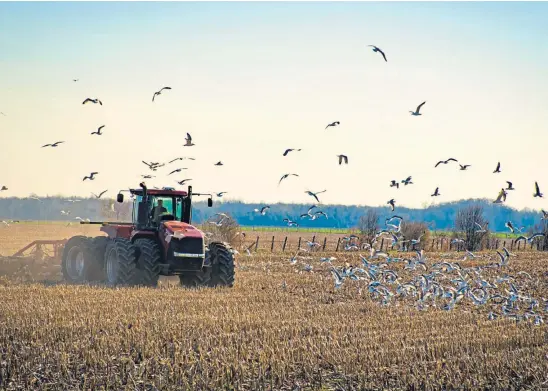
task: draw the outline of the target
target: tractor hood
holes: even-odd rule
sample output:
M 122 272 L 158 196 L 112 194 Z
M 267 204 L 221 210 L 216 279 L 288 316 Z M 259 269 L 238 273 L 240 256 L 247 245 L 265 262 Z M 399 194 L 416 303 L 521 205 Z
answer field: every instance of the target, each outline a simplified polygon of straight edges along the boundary
M 186 237 L 191 238 L 204 238 L 203 232 L 191 225 L 183 222 L 175 221 L 164 221 L 163 224 L 165 228 L 165 239 L 168 244 L 172 238 L 181 239 Z

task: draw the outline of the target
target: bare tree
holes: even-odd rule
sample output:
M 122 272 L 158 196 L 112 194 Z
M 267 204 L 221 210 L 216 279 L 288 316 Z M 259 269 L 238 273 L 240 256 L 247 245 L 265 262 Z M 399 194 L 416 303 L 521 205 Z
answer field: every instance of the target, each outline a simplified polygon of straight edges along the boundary
M 202 227 L 204 232 L 206 232 L 206 238 L 207 242 L 212 242 L 217 241 L 229 243 L 230 245 L 234 246 L 241 243 L 243 236 L 242 237 L 240 227 L 236 220 L 229 215 L 227 217 L 223 216 L 219 218 L 215 217 L 211 218 L 204 222 Z
M 409 249 L 413 250 L 417 249 L 424 248 L 426 243 L 428 243 L 430 238 L 430 232 L 429 228 L 427 224 L 423 222 L 413 222 L 401 221 L 401 232 L 405 241 L 404 246 L 405 249 L 409 250 Z M 412 240 L 417 242 L 410 243 Z
M 362 242 L 372 245 L 376 234 L 379 230 L 379 223 L 378 225 L 379 216 L 375 209 L 368 209 L 365 215 L 361 216 L 358 223 L 358 229 L 362 236 Z
M 488 222 L 483 216 L 483 207 L 480 205 L 470 205 L 470 206 L 459 209 L 456 216 L 455 223 L 455 232 L 456 236 L 465 241 L 464 246 L 469 251 L 476 251 L 481 249 L 483 241 L 489 237 Z

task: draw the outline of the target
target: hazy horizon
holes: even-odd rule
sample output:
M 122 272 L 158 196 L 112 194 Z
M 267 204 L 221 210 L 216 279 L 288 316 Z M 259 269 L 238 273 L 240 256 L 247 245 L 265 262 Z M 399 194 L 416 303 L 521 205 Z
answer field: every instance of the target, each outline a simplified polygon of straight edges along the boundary
M 223 200 L 262 203 L 309 203 L 314 200 L 303 191 L 328 191 L 318 196 L 324 204 L 382 206 L 393 197 L 399 206 L 414 208 L 472 198 L 494 199 L 509 179 L 517 189 L 509 192 L 506 205 L 518 209 L 548 209 L 545 199 L 533 198 L 535 180 L 548 198 L 548 180 L 541 165 L 548 121 L 548 41 L 548 3 L 190 3 L 67 3 L 0 3 L 0 113 L 2 143 L 0 184 L 9 187 L 0 197 L 57 194 L 86 197 L 108 189 L 107 197 L 113 198 L 118 190 L 138 186 L 142 174 L 158 175 L 147 186 L 178 186 L 174 179 L 190 178 L 195 192 L 227 192 Z M 141 160 L 166 162 L 180 156 L 195 157 L 195 161 L 183 160 L 151 172 Z M 434 168 L 435 162 L 452 157 L 472 167 L 462 172 L 454 162 Z M 402 180 L 411 174 L 414 184 L 390 189 L 390 179 Z M 385 51 L 388 62 L 368 48 L 372 43 Z M 104 105 L 81 105 L 86 97 L 101 99 Z M 190 132 L 196 146 L 183 148 L 185 133 Z M 337 153 L 349 156 L 349 165 L 338 166 Z M 164 86 L 172 86 L 152 103 L 152 94 Z M 420 118 L 408 113 L 425 100 Z M 65 140 L 58 148 L 40 148 L 44 143 Z M 92 170 L 100 173 L 95 181 L 82 181 Z M 277 185 L 284 173 L 299 173 L 299 178 L 291 177 Z M 164 175 L 178 167 L 188 167 L 182 174 Z M 101 125 L 106 125 L 101 136 L 89 135 Z M 303 149 L 283 158 L 285 148 Z M 334 120 L 342 123 L 336 128 L 323 129 Z M 502 173 L 492 173 L 500 160 Z M 429 196 L 439 187 L 441 197 Z M 225 166 L 213 166 L 220 159 Z

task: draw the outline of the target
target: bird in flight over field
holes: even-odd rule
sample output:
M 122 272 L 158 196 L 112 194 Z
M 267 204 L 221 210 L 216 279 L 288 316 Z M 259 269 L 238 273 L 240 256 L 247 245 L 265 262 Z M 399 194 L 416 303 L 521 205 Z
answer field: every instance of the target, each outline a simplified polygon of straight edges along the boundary
M 294 151 L 301 151 L 301 149 L 286 149 L 284 153 L 283 152 L 283 156 L 287 156 L 289 152 Z
M 320 203 L 320 201 L 317 196 L 319 194 L 326 192 L 326 190 L 320 191 L 315 193 L 311 191 L 307 191 L 309 190 L 305 191 L 305 193 L 315 198 L 318 203 Z
M 388 201 L 387 204 L 390 205 L 392 211 L 396 210 L 395 209 L 395 201 L 396 203 L 395 199 L 392 199 Z
M 284 174 L 279 181 L 279 185 L 282 181 L 283 180 L 289 177 L 290 176 L 294 176 L 298 177 L 299 176 L 298 174 L 294 174 L 288 173 L 289 174 Z
M 513 186 L 512 182 L 508 181 L 505 182 L 509 185 L 508 186 L 505 190 L 515 190 L 515 188 Z
M 100 126 L 97 130 L 97 131 L 91 133 L 91 135 L 95 135 L 94 134 L 98 135 L 102 135 L 103 133 L 100 131 L 106 126 L 104 125 Z
M 161 94 L 163 90 L 171 90 L 171 87 L 164 87 L 162 88 L 158 91 L 153 94 L 152 102 L 154 102 L 156 96 L 162 95 Z
M 102 197 L 101 196 L 105 194 L 108 190 L 106 190 L 102 192 L 98 195 L 97 195 L 93 193 L 91 194 L 94 196 L 98 199 Z
M 435 190 L 435 192 L 431 195 L 432 197 L 437 196 L 441 195 L 440 194 L 439 192 L 439 188 L 438 186 Z
M 413 184 L 412 179 L 412 178 L 413 177 L 409 176 L 407 178 L 401 181 L 405 186 L 409 184 Z
M 498 163 L 495 170 L 494 169 L 493 173 L 499 173 L 501 172 L 500 167 L 501 167 L 501 163 L 499 161 Z
M 399 182 L 398 182 L 395 180 L 391 180 L 390 187 L 394 187 L 399 188 Z
M 348 157 L 346 155 L 342 155 L 342 154 L 340 155 L 335 155 L 338 157 L 339 161 L 339 165 L 341 165 L 344 160 L 345 165 L 346 164 L 348 164 Z
M 411 115 L 415 116 L 419 116 L 422 115 L 420 112 L 421 107 L 427 102 L 426 101 L 422 102 L 418 107 L 417 105 L 416 111 L 410 111 Z
M 163 87 L 159 90 L 161 91 L 156 91 L 152 96 L 152 100 L 154 103 L 154 98 L 155 98 L 159 95 L 161 95 L 163 90 L 171 90 L 171 87 Z
M 333 122 L 327 125 L 325 129 L 327 129 L 329 127 L 334 127 L 341 124 L 340 123 L 339 121 L 334 121 L 336 122 Z
M 453 158 L 450 158 L 446 160 L 441 160 L 434 166 L 437 167 L 441 164 L 447 164 L 451 161 L 458 162 L 457 160 Z
M 217 166 L 223 166 L 224 164 L 220 161 L 219 161 L 213 165 Z
M 472 165 L 463 165 L 459 164 L 460 168 L 460 170 L 468 170 L 466 169 Z
M 177 173 L 182 171 L 183 170 L 188 168 L 179 168 L 177 169 L 176 169 L 169 173 L 168 175 L 172 175 L 172 174 L 177 172 Z
M 268 209 L 269 211 L 270 207 L 271 206 L 265 206 L 260 209 L 260 210 L 256 208 L 255 207 L 254 212 L 257 212 L 261 214 L 261 215 L 265 215 Z
M 92 180 L 96 179 L 93 177 L 99 173 L 100 172 L 92 172 L 89 176 L 85 176 L 83 179 L 84 182 L 87 179 Z
M 59 144 L 64 143 L 64 141 L 58 141 L 52 144 L 46 144 L 42 146 L 42 148 L 50 146 L 51 147 L 58 147 Z
M 186 143 L 182 146 L 193 146 L 196 145 L 192 143 L 192 139 L 190 134 L 188 132 L 187 134 L 187 138 L 185 138 Z
M 216 196 L 220 198 L 225 194 L 228 192 L 218 192 L 220 193 L 216 193 Z
M 184 179 L 180 181 L 177 181 L 178 184 L 182 186 L 182 184 L 183 186 L 185 182 L 192 180 L 193 179 Z
M 99 103 L 101 106 L 102 104 L 102 102 L 98 99 L 86 98 L 83 102 L 82 104 L 85 104 L 89 102 L 96 104 Z
M 506 201 L 507 192 L 506 192 L 504 188 L 502 188 L 498 195 L 496 199 L 493 203 L 501 203 Z
M 373 52 L 379 52 L 383 57 L 386 63 L 387 61 L 387 59 L 384 52 L 381 49 L 374 45 L 368 45 L 369 47 L 373 47 Z
M 180 158 L 176 158 L 168 162 L 168 163 L 172 163 L 176 161 L 181 160 L 181 161 L 186 159 L 191 160 L 195 160 L 195 158 L 187 157 L 178 157 Z
M 541 197 L 541 198 L 543 197 L 543 193 L 541 193 L 539 187 L 538 182 L 535 181 L 535 190 L 534 197 Z

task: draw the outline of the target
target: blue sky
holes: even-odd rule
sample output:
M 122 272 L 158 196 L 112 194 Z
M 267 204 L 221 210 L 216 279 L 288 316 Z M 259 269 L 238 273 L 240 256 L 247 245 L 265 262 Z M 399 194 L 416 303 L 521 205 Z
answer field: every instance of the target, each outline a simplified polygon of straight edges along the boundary
M 534 180 L 548 191 L 548 177 L 543 166 L 548 122 L 548 3 L 453 3 L 342 3 L 330 2 L 212 3 L 157 3 L 103 2 L 99 3 L 0 3 L 0 113 L 2 145 L 0 184 L 11 188 L 1 196 L 37 194 L 87 195 L 107 189 L 111 197 L 120 189 L 139 184 L 140 175 L 149 173 L 140 160 L 166 161 L 182 155 L 198 159 L 172 166 L 188 168 L 183 175 L 167 176 L 164 168 L 149 185 L 175 185 L 174 179 L 192 178 L 195 191 L 228 191 L 226 198 L 270 202 L 310 202 L 304 190 L 327 190 L 321 200 L 331 203 L 381 205 L 391 198 L 406 206 L 424 206 L 433 202 L 431 193 L 440 186 L 439 202 L 471 197 L 495 197 L 507 179 L 518 189 L 509 195 L 508 204 L 515 207 L 548 208 L 544 200 L 532 199 Z M 438 160 L 452 156 L 473 167 L 463 173 L 455 166 L 432 167 Z M 415 184 L 398 190 L 387 187 L 391 179 L 403 179 L 412 174 Z M 100 98 L 105 106 L 81 106 L 87 96 Z M 422 117 L 411 117 L 408 112 L 426 99 Z M 152 93 L 167 84 L 173 88 L 151 103 Z M 67 142 L 57 149 L 41 149 L 40 145 L 59 140 Z M 277 186 L 281 175 L 290 171 L 301 175 Z M 348 154 L 350 165 L 339 167 L 335 154 Z M 388 63 L 366 45 L 375 44 L 386 52 Z M 182 147 L 187 130 L 193 136 L 196 147 Z M 101 172 L 93 183 L 80 180 L 91 171 Z M 90 132 L 105 124 L 103 137 L 90 136 Z M 282 158 L 283 151 L 289 147 L 304 149 Z M 502 162 L 502 174 L 492 174 L 498 160 Z M 332 121 L 341 121 L 341 127 L 324 129 Z M 212 165 L 221 159 L 223 168 Z

